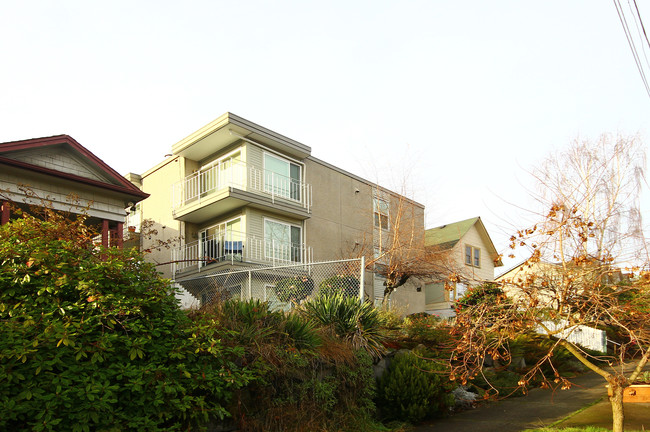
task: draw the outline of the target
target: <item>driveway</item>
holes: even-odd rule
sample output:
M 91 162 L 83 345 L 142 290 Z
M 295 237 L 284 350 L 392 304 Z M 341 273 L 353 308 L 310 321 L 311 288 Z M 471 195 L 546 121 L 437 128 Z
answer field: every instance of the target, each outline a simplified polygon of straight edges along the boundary
M 460 412 L 446 418 L 432 420 L 413 428 L 413 432 L 466 432 L 470 431 L 489 432 L 517 432 L 527 429 L 545 427 L 564 419 L 557 427 L 582 426 L 590 425 L 605 427 L 612 430 L 611 407 L 607 398 L 604 378 L 592 372 L 573 379 L 574 385 L 571 389 L 554 391 L 543 389 L 533 389 L 525 396 L 485 404 L 475 409 Z M 650 404 L 643 404 L 626 404 L 625 409 L 626 420 L 625 425 L 628 430 L 650 430 Z M 589 407 L 578 413 L 574 414 L 585 407 Z

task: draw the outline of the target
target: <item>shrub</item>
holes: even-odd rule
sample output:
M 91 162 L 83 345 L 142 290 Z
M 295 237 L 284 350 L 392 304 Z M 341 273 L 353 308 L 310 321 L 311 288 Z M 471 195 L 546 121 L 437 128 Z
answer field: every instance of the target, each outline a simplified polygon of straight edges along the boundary
M 373 399 L 375 388 L 371 357 L 362 350 L 353 350 L 348 343 L 346 361 L 336 361 L 313 352 L 307 352 L 288 348 L 276 347 L 277 362 L 260 380 L 248 387 L 246 395 L 239 405 L 242 411 L 239 415 L 241 419 L 240 431 L 306 431 L 363 430 L 359 426 L 371 424 L 371 415 L 374 411 Z
M 178 306 L 168 282 L 159 278 L 153 266 L 144 262 L 138 252 L 94 247 L 91 242 L 92 234 L 84 224 L 84 218 L 71 219 L 47 210 L 43 221 L 27 216 L 0 227 L 0 394 L 0 430 L 64 430 L 77 431 L 100 430 L 185 430 L 228 415 L 227 409 L 234 391 L 251 380 L 250 373 L 228 360 L 239 355 L 239 349 L 226 347 L 202 322 L 191 322 Z
M 494 283 L 485 283 L 479 286 L 468 288 L 464 295 L 462 297 L 455 301 L 455 309 L 458 314 L 461 311 L 465 308 L 484 303 L 491 303 L 495 304 L 500 301 L 509 301 L 506 296 L 502 288 L 498 285 Z
M 425 341 L 436 343 L 441 342 L 449 338 L 449 333 L 445 328 L 441 319 L 435 315 L 430 315 L 425 313 L 424 315 L 415 314 L 407 316 L 404 320 L 402 325 L 402 329 L 406 337 L 412 339 L 419 341 Z
M 365 350 L 374 357 L 380 357 L 384 352 L 384 347 L 382 343 L 386 338 L 382 326 L 382 321 L 378 311 L 369 302 L 361 302 L 357 299 L 340 294 L 330 296 L 320 296 L 307 302 L 300 306 L 299 312 L 324 326 L 331 327 L 337 336 L 350 341 L 355 348 Z
M 337 275 L 324 280 L 319 285 L 319 295 L 328 297 L 340 294 L 344 296 L 359 298 L 360 284 L 359 280 L 353 276 L 349 276 Z
M 379 381 L 377 403 L 385 419 L 407 421 L 415 423 L 427 418 L 445 414 L 454 403 L 454 399 L 451 393 L 454 387 L 450 382 L 441 363 L 421 357 L 422 353 L 417 353 L 410 351 L 399 351 L 393 358 L 387 370 Z
M 296 303 L 304 299 L 311 294 L 314 288 L 314 283 L 312 279 L 307 277 L 292 277 L 282 279 L 276 283 L 275 288 L 276 294 L 279 300 L 283 302 L 287 302 L 291 301 Z

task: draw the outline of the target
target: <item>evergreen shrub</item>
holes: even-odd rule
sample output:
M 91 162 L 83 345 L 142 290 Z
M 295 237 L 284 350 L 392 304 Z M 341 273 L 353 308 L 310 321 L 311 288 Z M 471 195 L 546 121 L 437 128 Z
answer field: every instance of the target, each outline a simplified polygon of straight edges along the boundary
M 0 430 L 103 431 L 139 430 L 154 431 L 195 430 L 203 428 L 209 421 L 226 417 L 233 393 L 253 379 L 249 372 L 229 360 L 240 356 L 241 348 L 224 346 L 220 339 L 206 323 L 199 321 L 192 322 L 178 306 L 169 282 L 161 279 L 152 265 L 145 262 L 137 252 L 97 246 L 92 243 L 93 233 L 85 226 L 85 217 L 73 218 L 46 209 L 41 218 L 25 217 L 0 226 L 0 401 Z
M 430 417 L 445 415 L 455 402 L 451 392 L 455 387 L 449 380 L 445 366 L 437 361 L 424 358 L 422 352 L 400 351 L 393 357 L 387 370 L 379 380 L 377 404 L 383 417 L 389 420 L 398 420 L 416 423 Z

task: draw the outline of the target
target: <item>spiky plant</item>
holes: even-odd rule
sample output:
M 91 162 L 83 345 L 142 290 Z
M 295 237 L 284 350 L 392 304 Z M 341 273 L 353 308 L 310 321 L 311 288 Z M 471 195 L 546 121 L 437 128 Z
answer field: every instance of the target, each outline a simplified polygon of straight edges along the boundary
M 298 307 L 298 312 L 310 318 L 323 325 L 331 328 L 338 336 L 351 342 L 355 348 L 365 350 L 375 358 L 381 357 L 385 352 L 383 342 L 386 338 L 382 325 L 382 320 L 378 310 L 371 304 L 367 302 L 361 302 L 356 298 L 348 297 L 341 293 L 330 296 L 320 296 Z

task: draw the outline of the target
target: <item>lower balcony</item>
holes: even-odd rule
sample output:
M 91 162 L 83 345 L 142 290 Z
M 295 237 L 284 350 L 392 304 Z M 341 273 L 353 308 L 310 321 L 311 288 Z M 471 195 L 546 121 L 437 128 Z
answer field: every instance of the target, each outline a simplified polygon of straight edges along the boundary
M 301 263 L 308 263 L 312 261 L 312 249 L 302 244 L 272 240 L 266 240 L 254 237 L 246 237 L 240 233 L 230 233 L 226 234 L 216 234 L 191 243 L 186 244 L 172 251 L 172 270 L 175 278 L 179 273 L 191 273 L 219 267 L 228 264 L 232 265 L 241 263 L 274 266 Z

